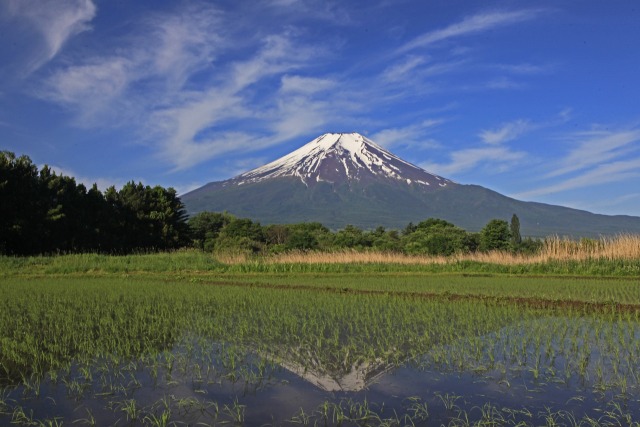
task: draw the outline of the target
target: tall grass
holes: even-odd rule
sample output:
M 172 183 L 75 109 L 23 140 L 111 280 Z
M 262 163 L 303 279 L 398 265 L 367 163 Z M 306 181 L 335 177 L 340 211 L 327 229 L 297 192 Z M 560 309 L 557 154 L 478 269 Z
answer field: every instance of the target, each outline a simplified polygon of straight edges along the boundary
M 582 239 L 579 241 L 574 241 L 567 239 L 562 239 L 557 236 L 545 239 L 540 255 L 548 259 L 563 260 L 587 260 L 592 259 L 623 260 L 640 259 L 640 235 L 635 235 L 626 234 L 613 237 L 602 237 L 598 240 L 592 239 Z
M 348 250 L 332 252 L 291 252 L 270 256 L 265 259 L 266 263 L 307 264 L 379 263 L 384 264 L 421 265 L 446 264 L 464 262 L 473 262 L 506 265 L 537 264 L 556 261 L 580 261 L 601 260 L 608 261 L 631 260 L 640 260 L 640 235 L 620 235 L 613 237 L 603 237 L 597 240 L 593 239 L 582 239 L 577 241 L 555 236 L 545 239 L 541 250 L 533 254 L 523 254 L 506 251 L 479 252 L 449 256 L 407 255 L 402 253 Z M 247 260 L 238 260 L 244 262 Z
M 394 252 L 348 250 L 328 252 L 290 252 L 279 254 L 252 254 L 232 252 L 207 253 L 196 249 L 187 249 L 171 252 L 126 255 L 76 254 L 53 256 L 19 257 L 0 256 L 0 277 L 48 274 L 96 274 L 143 273 L 202 274 L 314 273 L 401 272 L 453 273 L 531 274 L 614 276 L 640 277 L 640 235 L 620 235 L 618 236 L 576 241 L 558 237 L 547 238 L 538 252 L 533 254 L 523 254 L 506 251 L 482 252 L 447 256 L 410 255 Z

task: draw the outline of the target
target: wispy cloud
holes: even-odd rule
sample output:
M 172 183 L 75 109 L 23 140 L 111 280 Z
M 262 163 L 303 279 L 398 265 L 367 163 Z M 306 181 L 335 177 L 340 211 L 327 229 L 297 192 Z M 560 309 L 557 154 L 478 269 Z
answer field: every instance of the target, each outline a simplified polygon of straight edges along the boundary
M 397 81 L 403 79 L 417 68 L 427 62 L 427 57 L 411 55 L 401 61 L 390 66 L 383 71 L 382 77 L 387 80 L 393 81 Z
M 195 3 L 186 5 L 183 9 L 170 14 L 152 15 L 146 18 L 147 31 L 135 41 L 135 56 L 141 58 L 140 62 L 149 66 L 148 72 L 160 76 L 175 87 L 182 87 L 192 74 L 209 66 L 215 59 L 216 52 L 226 47 L 223 37 L 216 31 L 223 19 L 219 11 L 214 8 Z M 150 41 L 154 43 L 149 50 Z
M 630 160 L 616 161 L 599 165 L 588 171 L 578 175 L 544 187 L 519 193 L 516 197 L 523 198 L 527 198 L 556 193 L 579 188 L 591 187 L 634 179 L 640 177 L 640 158 L 636 158 Z
M 511 169 L 527 157 L 527 152 L 514 150 L 506 144 L 515 140 L 530 131 L 540 126 L 533 124 L 530 120 L 519 119 L 505 123 L 494 129 L 482 130 L 478 135 L 483 145 L 476 147 L 457 150 L 450 153 L 450 161 L 446 163 L 427 163 L 422 165 L 425 169 L 445 175 L 454 175 L 476 169 L 487 171 L 491 173 L 499 173 Z
M 479 167 L 492 173 L 498 173 L 512 168 L 516 164 L 526 158 L 527 154 L 521 151 L 514 151 L 504 146 L 491 146 L 466 149 L 456 151 L 451 154 L 451 161 L 448 163 L 424 163 L 420 165 L 427 170 L 446 176 L 453 175 L 471 170 Z
M 327 78 L 323 78 L 307 77 L 295 75 L 284 75 L 281 80 L 281 92 L 287 94 L 291 94 L 295 93 L 300 94 L 313 94 L 331 89 L 336 86 L 336 82 Z
M 116 51 L 116 55 L 98 55 L 56 69 L 45 81 L 37 96 L 65 106 L 77 113 L 76 125 L 90 127 L 105 123 L 127 122 L 127 118 L 139 120 L 138 114 L 144 115 L 144 111 L 171 101 L 178 96 L 191 76 L 213 62 L 215 48 L 219 45 L 217 34 L 213 31 L 217 22 L 216 10 L 210 8 L 190 6 L 176 14 L 166 15 L 151 15 L 144 19 L 137 33 L 130 35 Z M 143 87 L 144 95 L 139 95 Z
M 77 122 L 86 126 L 91 125 L 94 118 L 111 106 L 113 101 L 122 95 L 126 90 L 132 79 L 132 69 L 135 65 L 129 59 L 122 57 L 115 57 L 111 58 L 96 58 L 88 63 L 69 67 L 55 72 L 49 77 L 45 86 L 37 95 L 78 111 L 79 115 Z
M 402 55 L 392 54 L 392 64 L 376 64 L 365 78 L 357 68 L 325 68 L 324 59 L 335 57 L 335 53 L 315 37 L 308 37 L 293 25 L 274 33 L 272 28 L 261 27 L 255 30 L 260 36 L 248 37 L 235 29 L 255 22 L 256 16 L 244 18 L 238 15 L 243 6 L 222 10 L 207 3 L 183 3 L 166 11 L 149 14 L 130 27 L 106 55 L 98 53 L 88 58 L 71 58 L 51 71 L 38 95 L 67 108 L 75 113 L 77 127 L 129 127 L 137 130 L 138 141 L 148 145 L 163 162 L 172 165 L 174 171 L 183 170 L 213 158 L 236 153 L 251 153 L 332 126 L 347 124 L 347 130 L 353 130 L 353 123 L 373 123 L 373 119 L 365 118 L 367 111 L 386 104 L 406 102 L 406 98 L 423 99 L 435 91 L 455 86 L 449 80 L 453 73 L 464 73 L 469 59 L 459 56 L 428 56 L 407 51 L 446 39 L 480 32 L 532 18 L 538 11 L 500 12 L 481 13 L 444 28 L 427 33 L 401 48 L 407 52 Z M 382 144 L 399 143 L 411 147 L 435 147 L 439 144 L 428 134 L 441 121 L 423 120 L 417 124 L 404 127 L 376 125 L 379 131 L 372 136 Z M 503 166 L 520 156 L 505 149 L 501 152 L 483 147 L 456 154 L 445 170 L 459 170 L 479 164 L 471 160 L 474 155 L 487 160 L 493 155 Z M 517 129 L 486 130 L 485 140 L 513 139 Z M 263 13 L 287 14 L 276 3 L 261 9 Z M 320 14 L 323 20 L 334 9 L 328 9 Z
M 90 28 L 89 24 L 95 16 L 97 9 L 92 0 L 8 0 L 8 8 L 10 15 L 18 19 L 23 19 L 29 22 L 35 31 L 41 35 L 42 41 L 39 48 L 32 51 L 33 55 L 27 68 L 27 73 L 31 73 L 56 56 L 70 38 Z
M 328 118 L 338 115 L 336 108 L 345 107 L 338 96 L 334 97 L 330 105 L 318 95 L 335 87 L 337 82 L 327 77 L 302 76 L 296 72 L 324 55 L 326 51 L 316 45 L 298 42 L 295 31 L 263 36 L 258 43 L 245 39 L 240 47 L 228 22 L 233 20 L 211 6 L 199 4 L 179 8 L 172 13 L 159 13 L 145 17 L 133 34 L 129 34 L 112 56 L 98 55 L 54 70 L 36 95 L 42 98 L 63 105 L 76 113 L 76 125 L 84 127 L 128 125 L 139 129 L 140 136 L 157 151 L 158 157 L 174 165 L 175 170 L 184 169 L 225 153 L 259 150 L 324 126 Z M 237 58 L 216 64 L 217 56 L 230 54 Z M 259 88 L 269 87 L 271 96 L 263 97 Z M 243 121 L 248 125 L 241 131 L 231 129 Z M 191 79 L 198 79 L 198 90 L 192 90 Z M 281 82 L 277 91 L 273 90 L 275 78 Z
M 554 162 L 549 162 L 549 172 L 542 179 L 551 182 L 534 189 L 519 193 L 517 197 L 528 198 L 598 185 L 621 182 L 640 177 L 640 130 L 635 128 L 614 130 L 597 130 L 573 133 L 566 138 L 574 146 L 566 154 Z
M 383 129 L 370 135 L 370 139 L 383 146 L 388 148 L 399 145 L 420 148 L 428 148 L 439 147 L 439 144 L 428 134 L 437 126 L 445 122 L 445 119 L 429 119 L 417 124 L 404 127 L 399 127 Z
M 608 131 L 596 130 L 588 132 L 581 132 L 570 135 L 569 140 L 576 146 L 569 151 L 566 156 L 555 169 L 546 176 L 548 177 L 555 177 L 601 164 L 608 161 L 621 158 L 626 156 L 631 152 L 640 150 L 640 129 L 626 129 L 617 131 Z
M 520 119 L 508 123 L 502 124 L 499 128 L 491 130 L 484 130 L 480 132 L 479 136 L 486 144 L 496 145 L 511 141 L 519 137 L 532 129 L 531 121 Z
M 468 17 L 458 22 L 441 29 L 431 31 L 417 37 L 399 48 L 399 52 L 403 53 L 412 50 L 428 46 L 435 43 L 452 38 L 464 36 L 486 31 L 502 26 L 512 25 L 533 18 L 540 13 L 538 10 L 522 10 L 518 11 L 505 11 L 485 12 Z
M 315 52 L 296 45 L 286 36 L 269 36 L 261 49 L 248 60 L 232 63 L 227 72 L 228 78 L 221 83 L 215 85 L 205 92 L 193 93 L 189 99 L 170 108 L 160 109 L 154 113 L 151 121 L 161 132 L 163 143 L 163 156 L 174 163 L 177 169 L 182 169 L 221 154 L 233 151 L 239 152 L 264 148 L 297 135 L 303 127 L 313 122 L 322 124 L 317 115 L 313 116 L 314 110 L 307 105 L 299 105 L 295 106 L 291 103 L 275 103 L 279 119 L 271 121 L 266 125 L 275 133 L 267 137 L 258 136 L 256 132 L 224 132 L 225 121 L 252 118 L 256 119 L 253 126 L 265 126 L 264 113 L 261 108 L 265 105 L 253 104 L 251 95 L 243 91 L 262 80 L 303 67 L 306 61 Z M 294 123 L 298 129 L 294 130 Z
M 551 73 L 554 69 L 554 67 L 549 65 L 539 65 L 527 63 L 521 63 L 519 64 L 498 64 L 491 66 L 491 68 L 510 73 L 514 74 L 527 75 L 536 75 L 547 74 Z

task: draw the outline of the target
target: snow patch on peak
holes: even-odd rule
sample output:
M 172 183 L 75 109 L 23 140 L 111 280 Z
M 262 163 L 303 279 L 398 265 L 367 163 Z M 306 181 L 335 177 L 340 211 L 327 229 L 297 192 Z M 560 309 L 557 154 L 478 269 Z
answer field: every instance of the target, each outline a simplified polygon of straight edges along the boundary
M 342 176 L 348 179 L 359 179 L 365 176 L 385 177 L 426 185 L 435 179 L 448 183 L 446 179 L 433 175 L 416 166 L 401 159 L 359 133 L 326 133 L 287 155 L 265 165 L 240 175 L 235 179 L 241 183 L 258 182 L 266 179 L 280 177 L 291 176 L 300 178 L 305 184 L 322 181 L 333 182 Z

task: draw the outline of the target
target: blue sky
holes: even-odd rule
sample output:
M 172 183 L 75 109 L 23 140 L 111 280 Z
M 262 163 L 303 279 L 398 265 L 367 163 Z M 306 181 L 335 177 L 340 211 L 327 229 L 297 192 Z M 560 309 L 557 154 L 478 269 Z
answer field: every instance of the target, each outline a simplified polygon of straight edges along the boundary
M 278 158 L 325 132 L 360 132 L 418 166 L 461 183 L 482 185 L 516 198 L 564 205 L 600 213 L 640 215 L 640 4 L 636 1 L 423 1 L 381 0 L 342 2 L 307 0 L 238 1 L 5 0 L 0 3 L 0 148 L 29 156 L 39 166 L 46 164 L 89 185 L 96 181 L 102 189 L 132 180 L 174 187 L 181 193 L 212 181 L 225 179 Z

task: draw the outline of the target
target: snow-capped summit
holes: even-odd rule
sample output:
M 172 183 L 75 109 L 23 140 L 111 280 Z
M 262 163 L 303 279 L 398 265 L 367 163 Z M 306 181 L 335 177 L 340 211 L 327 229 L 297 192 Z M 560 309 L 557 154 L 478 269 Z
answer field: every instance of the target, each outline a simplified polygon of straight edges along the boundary
M 519 216 L 523 235 L 538 237 L 552 235 L 595 236 L 640 232 L 640 217 L 618 217 L 599 215 L 563 207 L 531 202 L 518 201 L 477 185 L 463 185 L 432 174 L 396 156 L 362 135 L 355 133 L 327 133 L 275 161 L 227 180 L 211 182 L 182 196 L 181 199 L 191 214 L 204 211 L 219 212 L 223 211 L 269 224 L 318 222 L 332 229 L 342 228 L 349 224 L 369 229 L 381 226 L 398 229 L 406 227 L 409 222 L 417 223 L 428 218 L 440 218 L 471 231 L 478 231 L 492 219 L 501 218 L 508 219 L 515 213 Z
M 298 149 L 270 163 L 245 173 L 235 178 L 236 184 L 254 183 L 277 177 L 297 177 L 307 185 L 322 181 L 333 183 L 354 180 L 359 181 L 384 178 L 389 178 L 425 186 L 444 187 L 451 181 L 437 176 L 399 158 L 364 136 L 357 133 L 327 133 L 317 138 Z

